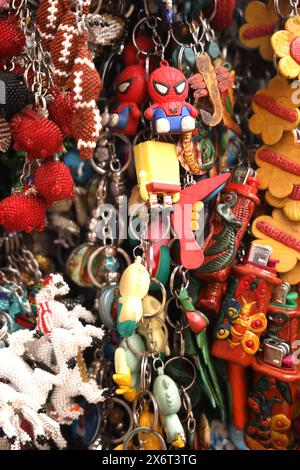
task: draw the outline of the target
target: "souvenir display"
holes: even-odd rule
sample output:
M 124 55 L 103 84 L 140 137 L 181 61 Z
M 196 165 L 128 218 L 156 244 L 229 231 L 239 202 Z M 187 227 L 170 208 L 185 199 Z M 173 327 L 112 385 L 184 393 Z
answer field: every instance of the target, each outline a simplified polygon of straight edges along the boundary
M 169 451 L 176 453 L 204 450 L 291 450 L 300 448 L 300 348 L 300 131 L 300 2 L 296 0 L 119 0 L 0 0 L 0 450 L 106 450 L 121 456 L 120 451 Z

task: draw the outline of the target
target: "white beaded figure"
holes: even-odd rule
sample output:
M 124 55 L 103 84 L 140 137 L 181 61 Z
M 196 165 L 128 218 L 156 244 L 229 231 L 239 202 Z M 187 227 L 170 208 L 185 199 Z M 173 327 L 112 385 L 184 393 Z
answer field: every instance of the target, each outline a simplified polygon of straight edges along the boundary
M 36 297 L 38 310 L 37 326 L 36 330 L 19 330 L 9 336 L 9 346 L 0 350 L 0 379 L 7 383 L 0 383 L 0 427 L 7 438 L 11 449 L 19 449 L 23 446 L 33 444 L 38 448 L 49 448 L 47 441 L 51 438 L 59 448 L 65 447 L 66 443 L 60 431 L 60 424 L 69 424 L 84 412 L 74 400 L 77 396 L 82 396 L 90 403 L 97 403 L 104 400 L 103 390 L 99 388 L 95 380 L 89 377 L 85 362 L 82 354 L 85 349 L 98 343 L 104 336 L 104 330 L 95 326 L 81 324 L 80 317 L 86 321 L 94 321 L 93 314 L 79 304 L 70 312 L 63 303 L 55 300 L 55 296 L 68 294 L 69 288 L 60 274 L 52 274 L 45 279 L 43 287 Z M 33 439 L 21 426 L 21 417 L 31 424 Z M 46 401 L 51 390 L 50 404 Z M 52 410 L 47 412 L 46 405 Z

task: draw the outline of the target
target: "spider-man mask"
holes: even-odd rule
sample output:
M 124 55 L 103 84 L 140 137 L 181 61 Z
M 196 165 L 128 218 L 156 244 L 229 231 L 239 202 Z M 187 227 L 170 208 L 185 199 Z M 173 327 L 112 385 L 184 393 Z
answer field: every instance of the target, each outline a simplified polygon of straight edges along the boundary
M 117 90 L 116 97 L 117 101 L 121 103 L 128 102 L 135 102 L 138 106 L 145 100 L 147 93 L 147 88 L 146 75 L 145 68 L 140 65 L 132 65 L 123 69 L 120 73 L 117 78 Z
M 182 72 L 177 69 L 173 67 L 170 67 L 166 61 L 162 61 L 160 67 L 153 71 L 149 77 L 148 84 L 148 91 L 149 95 L 153 101 L 158 103 L 178 101 L 182 102 L 185 101 L 188 95 L 188 87 L 186 79 Z

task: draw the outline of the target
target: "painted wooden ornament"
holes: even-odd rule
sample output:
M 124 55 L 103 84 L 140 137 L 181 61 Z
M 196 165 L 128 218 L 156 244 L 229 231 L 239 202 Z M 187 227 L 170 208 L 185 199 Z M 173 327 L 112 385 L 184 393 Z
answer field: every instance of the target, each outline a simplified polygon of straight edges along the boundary
M 245 10 L 244 14 L 246 23 L 239 29 L 239 37 L 241 44 L 250 49 L 259 48 L 259 52 L 263 59 L 270 61 L 273 61 L 273 50 L 271 44 L 271 37 L 275 30 L 275 28 L 279 18 L 274 9 L 274 2 L 271 0 L 266 4 L 260 1 L 250 1 Z
M 253 98 L 252 107 L 254 113 L 249 120 L 249 128 L 252 133 L 260 135 L 266 145 L 273 145 L 280 140 L 284 131 L 295 129 L 300 121 L 300 112 L 293 100 L 293 94 L 295 91 L 286 79 L 276 75 L 268 84 L 268 88 L 259 90 Z
M 289 278 L 292 284 L 294 284 L 300 281 L 300 272 L 298 266 L 298 262 L 300 259 L 300 223 L 290 222 L 281 209 L 274 209 L 271 216 L 264 215 L 256 218 L 252 225 L 252 233 L 257 239 L 252 243 L 262 245 L 267 245 L 271 247 L 273 251 L 272 257 L 277 260 L 276 271 L 281 274 L 291 273 L 290 274 Z M 287 280 L 285 276 L 282 279 Z
M 219 88 L 219 83 L 216 69 L 215 69 L 209 56 L 206 52 L 202 54 L 198 54 L 196 58 L 196 68 L 198 72 L 188 79 L 189 86 L 193 89 L 195 89 L 194 96 L 196 99 L 196 106 L 199 111 L 204 124 L 212 127 L 215 126 L 221 122 L 223 114 L 222 115 L 223 106 L 222 108 L 221 94 Z M 212 113 L 209 113 L 201 109 L 199 99 L 204 96 L 208 97 L 212 107 Z M 219 77 L 222 83 L 222 76 L 220 68 L 219 71 Z
M 270 191 L 266 191 L 265 196 L 266 201 L 273 207 L 282 209 L 286 217 L 290 220 L 294 222 L 300 222 L 300 185 L 294 185 L 291 193 L 286 197 L 278 198 L 273 196 Z
M 272 35 L 271 42 L 275 55 L 279 58 L 278 65 L 278 69 L 281 75 L 289 79 L 299 77 L 300 75 L 300 16 L 293 16 L 286 21 L 285 26 L 285 30 L 278 31 Z
M 258 166 L 257 177 L 259 181 L 259 189 L 266 190 L 267 188 L 273 197 L 280 198 L 286 197 L 293 191 L 294 185 L 300 185 L 300 145 L 296 139 L 296 135 L 292 132 L 286 132 L 277 144 L 270 146 L 263 146 L 258 149 L 255 156 L 255 160 Z

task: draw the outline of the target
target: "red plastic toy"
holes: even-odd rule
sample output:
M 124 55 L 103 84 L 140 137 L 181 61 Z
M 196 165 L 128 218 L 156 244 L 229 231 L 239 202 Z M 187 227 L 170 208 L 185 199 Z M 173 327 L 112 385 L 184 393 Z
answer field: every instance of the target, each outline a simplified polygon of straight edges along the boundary
M 164 134 L 168 133 L 175 134 L 179 134 L 183 132 L 193 131 L 195 128 L 195 119 L 198 114 L 197 109 L 185 101 L 188 95 L 188 86 L 187 81 L 183 73 L 174 67 L 170 67 L 167 61 L 161 61 L 160 67 L 153 71 L 150 76 L 148 82 L 148 93 L 154 104 L 145 110 L 145 116 L 146 118 L 154 123 L 155 129 L 158 134 Z
M 112 112 L 109 125 L 112 131 L 121 132 L 124 134 L 132 136 L 136 134 L 141 113 L 141 112 L 138 106 L 145 100 L 147 93 L 146 71 L 142 65 L 131 65 L 122 70 L 122 71 L 117 78 L 117 90 L 116 99 L 119 104 Z

